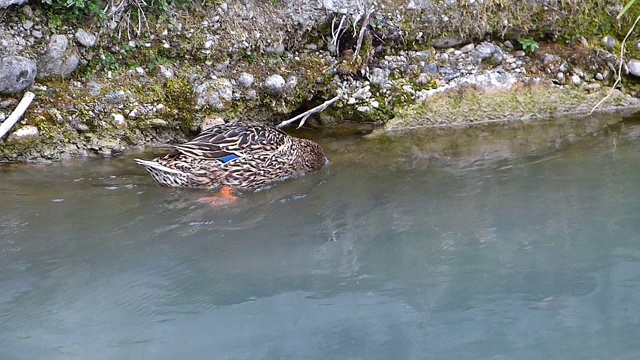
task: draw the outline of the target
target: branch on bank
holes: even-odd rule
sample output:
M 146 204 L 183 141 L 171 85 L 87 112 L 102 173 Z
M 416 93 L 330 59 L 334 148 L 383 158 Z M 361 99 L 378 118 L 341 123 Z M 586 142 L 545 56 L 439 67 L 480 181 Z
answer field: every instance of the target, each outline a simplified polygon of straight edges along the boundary
M 22 99 L 15 109 L 11 114 L 5 121 L 0 124 L 0 140 L 6 134 L 21 117 L 31 103 L 35 96 L 35 94 L 29 91 L 24 94 Z

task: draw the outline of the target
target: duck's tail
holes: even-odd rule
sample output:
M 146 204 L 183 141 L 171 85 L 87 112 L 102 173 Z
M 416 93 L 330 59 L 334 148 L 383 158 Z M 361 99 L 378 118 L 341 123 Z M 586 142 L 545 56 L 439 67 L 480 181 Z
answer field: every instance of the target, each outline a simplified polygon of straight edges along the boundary
M 182 187 L 186 185 L 188 174 L 178 170 L 170 168 L 157 162 L 153 161 L 139 159 L 135 159 L 135 162 L 140 165 L 144 166 L 151 176 L 155 181 L 162 185 L 174 187 Z

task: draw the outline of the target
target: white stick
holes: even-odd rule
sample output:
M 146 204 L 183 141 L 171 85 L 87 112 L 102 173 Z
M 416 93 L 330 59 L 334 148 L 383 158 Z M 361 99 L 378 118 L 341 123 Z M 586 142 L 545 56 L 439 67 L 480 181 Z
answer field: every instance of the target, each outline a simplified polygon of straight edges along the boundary
M 278 129 L 290 124 L 301 118 L 303 118 L 298 127 L 298 128 L 302 127 L 308 117 L 313 114 L 321 112 L 335 102 L 342 98 L 343 94 L 339 94 L 333 98 L 324 102 L 324 103 L 309 110 L 290 119 L 282 122 L 275 127 Z
M 27 91 L 20 102 L 12 113 L 5 121 L 0 124 L 0 140 L 11 128 L 20 118 L 24 113 L 34 98 L 35 94 L 31 92 Z

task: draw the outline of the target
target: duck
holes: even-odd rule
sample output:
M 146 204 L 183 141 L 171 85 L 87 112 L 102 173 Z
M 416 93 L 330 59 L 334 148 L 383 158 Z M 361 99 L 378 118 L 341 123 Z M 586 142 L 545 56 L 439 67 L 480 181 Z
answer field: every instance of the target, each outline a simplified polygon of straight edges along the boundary
M 175 146 L 173 152 L 151 160 L 135 159 L 136 163 L 143 166 L 158 184 L 170 187 L 220 189 L 219 196 L 202 201 L 218 202 L 220 196 L 231 201 L 236 199 L 231 193 L 235 190 L 258 190 L 287 179 L 318 171 L 329 162 L 321 146 L 312 140 L 291 136 L 279 129 L 266 125 L 235 122 L 215 125 L 206 129 L 190 141 Z

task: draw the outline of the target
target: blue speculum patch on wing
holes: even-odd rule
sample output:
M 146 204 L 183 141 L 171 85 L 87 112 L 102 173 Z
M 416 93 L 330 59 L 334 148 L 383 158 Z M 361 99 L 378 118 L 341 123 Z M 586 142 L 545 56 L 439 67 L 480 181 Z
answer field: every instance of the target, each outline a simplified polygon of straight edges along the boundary
M 222 163 L 226 163 L 239 157 L 238 155 L 232 154 L 230 155 L 229 155 L 219 158 L 220 161 L 222 161 Z

